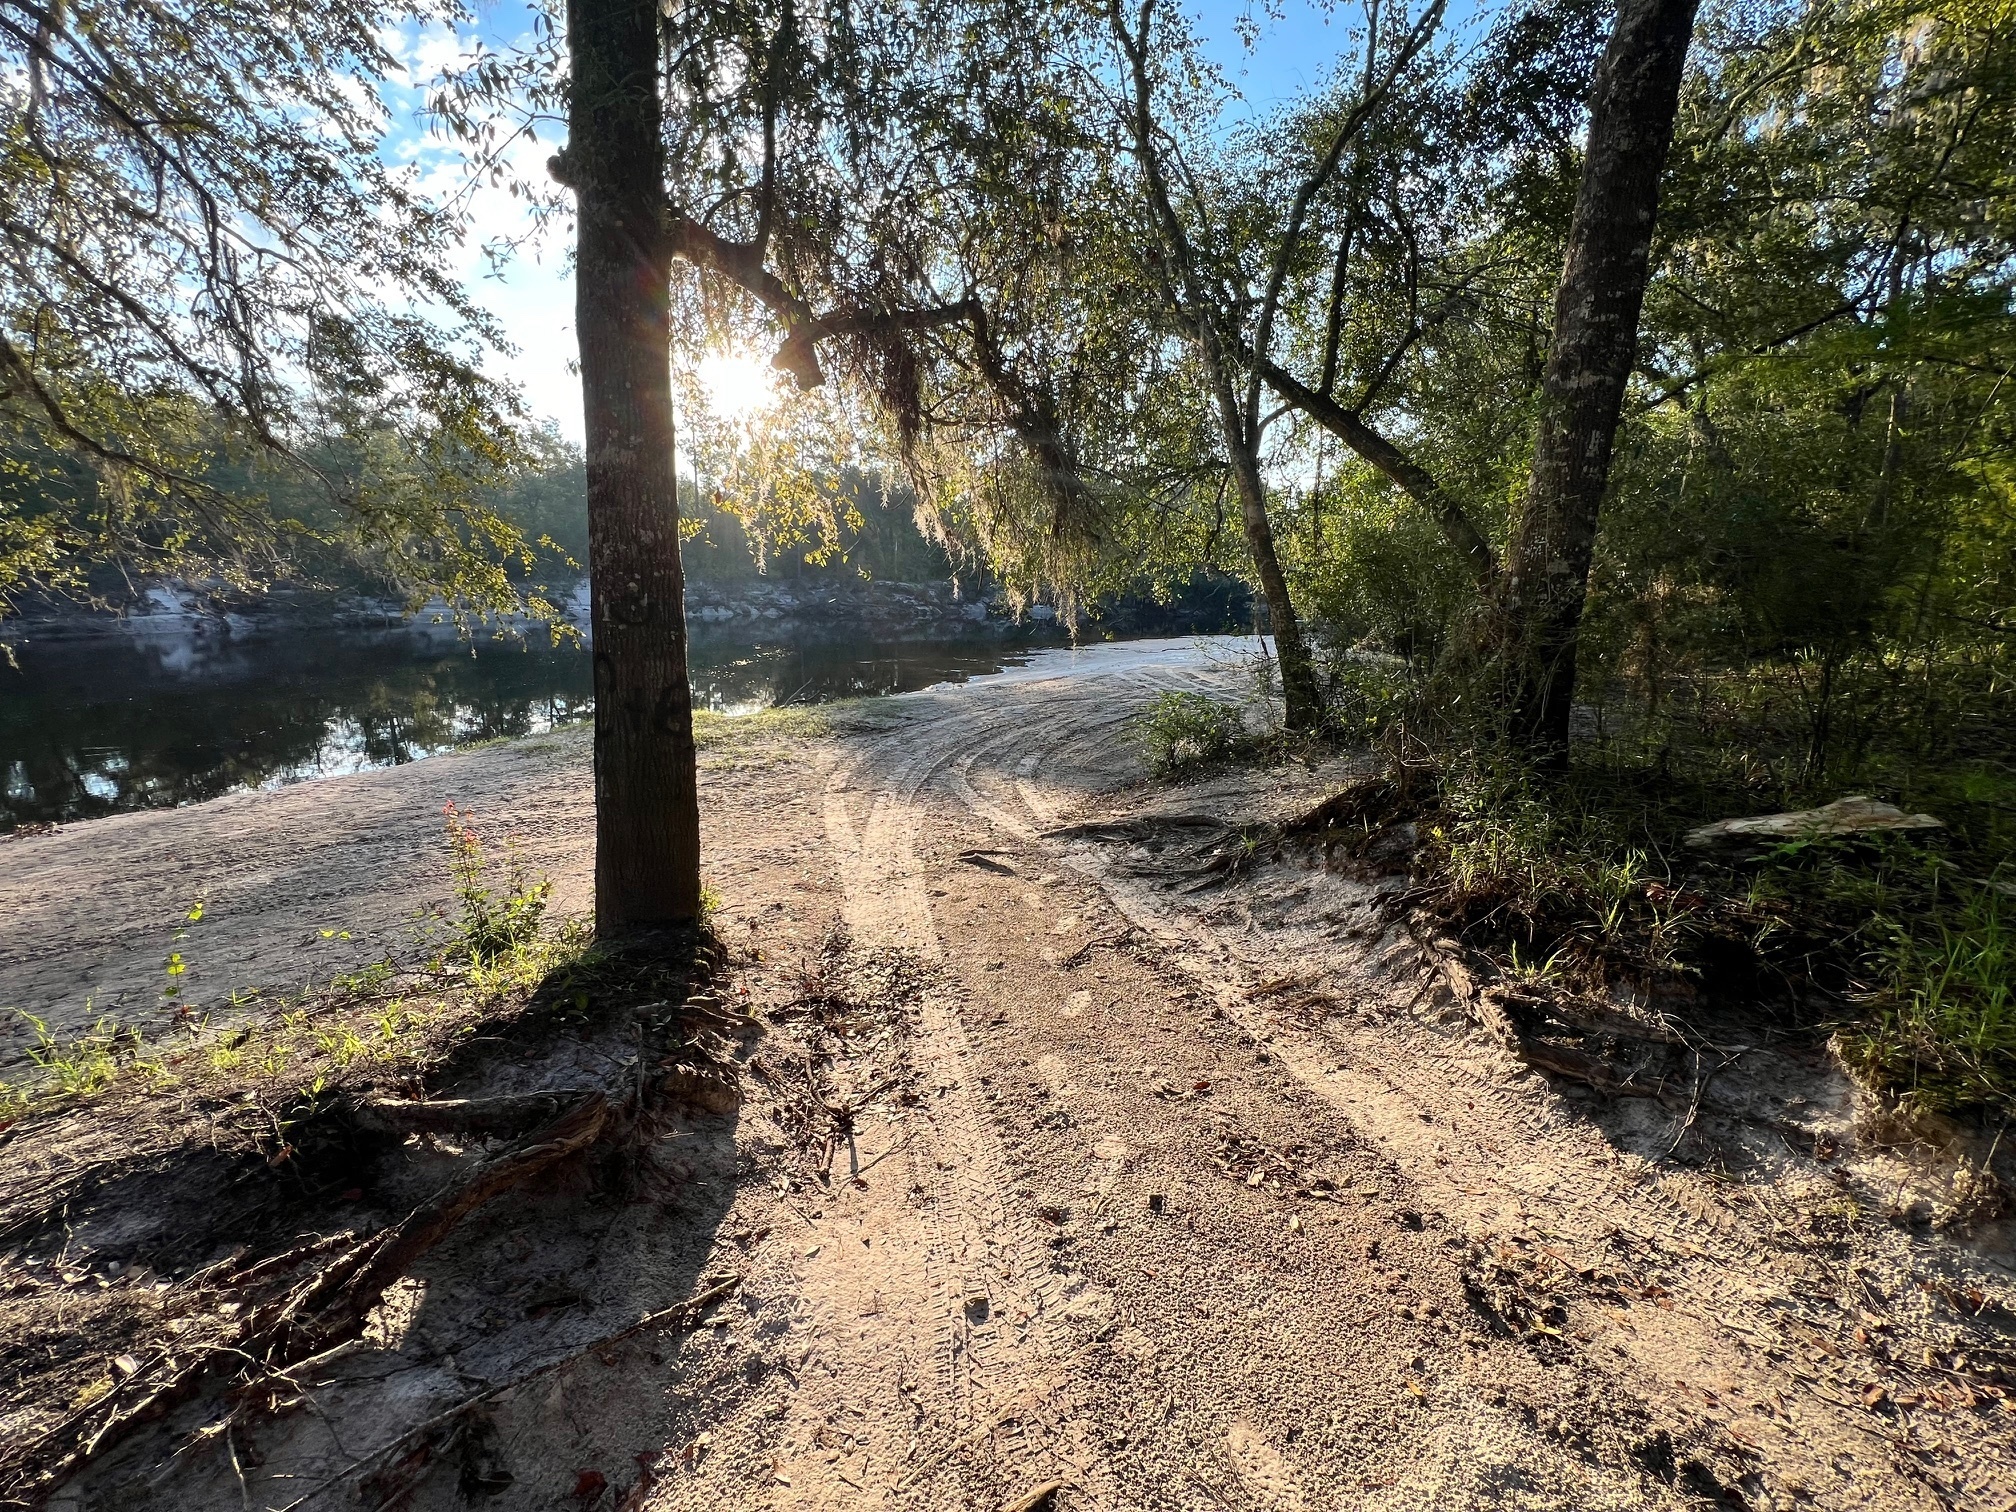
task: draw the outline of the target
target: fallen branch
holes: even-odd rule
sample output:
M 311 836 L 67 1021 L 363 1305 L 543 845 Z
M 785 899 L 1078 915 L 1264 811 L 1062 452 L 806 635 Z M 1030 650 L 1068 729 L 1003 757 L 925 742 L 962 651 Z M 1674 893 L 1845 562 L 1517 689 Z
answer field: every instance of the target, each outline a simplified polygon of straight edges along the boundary
M 1048 1509 L 1054 1507 L 1057 1494 L 1066 1488 L 1067 1483 L 1061 1480 L 1052 1480 L 1041 1484 L 1003 1507 L 1002 1512 L 1044 1512 Z
M 1662 1083 L 1648 1083 L 1626 1072 L 1607 1059 L 1551 1043 L 1524 1032 L 1497 991 L 1487 988 L 1467 994 L 1479 1021 L 1506 1050 L 1528 1067 L 1581 1082 L 1611 1096 L 1648 1098 L 1670 1106 L 1686 1104 Z
M 1146 840 L 1170 829 L 1190 829 L 1221 831 L 1230 827 L 1222 820 L 1206 814 L 1150 815 L 1132 819 L 1095 821 L 1070 824 L 1041 831 L 1037 838 L 1051 840 Z
M 295 1269 L 309 1260 L 330 1252 L 357 1244 L 360 1238 L 354 1230 L 346 1230 L 309 1241 L 281 1254 L 262 1260 L 242 1269 L 229 1271 L 221 1278 L 232 1287 L 240 1287 Z M 208 1271 L 198 1275 L 205 1279 L 192 1278 L 186 1285 L 210 1284 Z

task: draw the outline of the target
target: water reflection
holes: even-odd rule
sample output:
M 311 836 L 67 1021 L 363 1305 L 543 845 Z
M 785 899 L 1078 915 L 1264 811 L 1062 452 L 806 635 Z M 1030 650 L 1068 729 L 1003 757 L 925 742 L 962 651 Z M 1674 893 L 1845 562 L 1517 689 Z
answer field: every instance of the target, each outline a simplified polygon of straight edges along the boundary
M 418 642 L 408 636 L 322 630 L 251 640 L 222 636 L 23 647 L 16 671 L 0 666 L 0 827 L 202 801 L 221 794 L 400 764 L 484 740 L 535 734 L 593 713 L 590 656 L 577 648 L 505 642 Z M 692 660 L 696 705 L 725 713 L 745 713 L 777 703 L 892 693 L 999 669 L 1015 655 L 995 640 L 898 644 L 845 638 L 798 644 L 695 635 Z

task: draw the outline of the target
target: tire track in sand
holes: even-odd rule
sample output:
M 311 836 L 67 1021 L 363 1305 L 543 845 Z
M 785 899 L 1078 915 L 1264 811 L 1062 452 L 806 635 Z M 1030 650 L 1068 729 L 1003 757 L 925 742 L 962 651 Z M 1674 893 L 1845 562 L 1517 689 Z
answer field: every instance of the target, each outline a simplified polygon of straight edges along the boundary
M 981 1505 L 1053 1480 L 1073 1486 L 1082 1505 L 1124 1508 L 1073 1385 L 1068 1311 L 1088 1290 L 1083 1279 L 1056 1271 L 1043 1238 L 1011 1202 L 1013 1179 L 999 1138 L 980 1099 L 958 996 L 942 984 L 925 989 L 913 1045 L 924 1117 L 902 1156 L 884 1170 L 902 1169 L 906 1191 L 887 1178 L 845 1197 L 867 1243 L 832 1267 L 809 1252 L 799 1274 L 808 1316 L 818 1320 L 817 1370 L 805 1369 L 787 1411 L 777 1472 L 780 1505 L 814 1507 Z M 843 914 L 857 947 L 901 949 L 933 968 L 945 959 L 917 852 L 922 793 L 975 746 L 1018 737 L 1021 710 L 983 707 L 971 715 L 920 719 L 862 743 L 832 774 L 821 796 L 825 825 L 843 883 Z M 862 1381 L 890 1378 L 912 1416 L 854 1430 L 867 1447 L 858 1464 L 818 1451 L 823 1432 L 853 1412 Z
M 1791 1351 L 1800 1337 L 1797 1317 L 1816 1280 L 1803 1256 L 1773 1243 L 1771 1214 L 1758 1202 L 1765 1229 L 1698 1181 L 1622 1151 L 1587 1120 L 1565 1110 L 1544 1079 L 1519 1075 L 1463 1025 L 1436 1025 L 1412 1011 L 1427 988 L 1418 947 L 1398 931 L 1345 945 L 1331 929 L 1258 930 L 1214 924 L 1202 905 L 1118 868 L 1112 846 L 1042 839 L 1063 813 L 1056 786 L 1087 787 L 1070 772 L 1092 723 L 1030 717 L 1016 732 L 968 740 L 951 787 L 972 813 L 1021 841 L 1038 843 L 1094 884 L 1246 1033 L 1300 1082 L 1370 1136 L 1461 1234 L 1489 1245 L 1503 1236 L 1557 1245 L 1582 1266 L 1646 1266 L 1672 1294 L 1620 1327 L 1604 1327 L 1595 1308 L 1578 1313 L 1592 1347 L 1583 1362 L 1653 1397 L 1682 1397 L 1706 1378 L 1743 1400 L 1797 1397 L 1795 1379 L 1747 1346 L 1762 1338 Z M 1803 1418 L 1777 1462 L 1792 1484 L 1827 1484 L 1837 1452 L 1858 1448 L 1859 1426 L 1822 1411 Z M 1128 695 L 1178 684 L 1199 692 L 1233 693 L 1234 677 L 1219 669 L 1171 669 L 1171 676 L 1087 678 L 1089 696 L 1110 711 Z M 1284 968 L 1333 1007 L 1321 1024 L 1306 1023 L 1280 1007 Z M 1882 1505 L 1940 1507 L 1936 1483 L 1906 1462 L 1905 1480 Z M 1864 1505 L 1862 1489 L 1844 1480 L 1833 1487 L 1847 1505 Z M 1594 1345 L 1618 1356 L 1616 1366 L 1591 1357 Z M 1055 786 L 1035 781 L 1046 766 L 1060 774 Z

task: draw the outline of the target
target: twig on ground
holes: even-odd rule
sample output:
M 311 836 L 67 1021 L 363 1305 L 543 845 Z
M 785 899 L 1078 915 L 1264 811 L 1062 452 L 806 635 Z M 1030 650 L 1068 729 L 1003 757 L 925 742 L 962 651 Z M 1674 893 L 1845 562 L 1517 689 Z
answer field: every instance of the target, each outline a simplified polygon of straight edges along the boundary
M 857 1179 L 891 1156 L 908 1147 L 912 1137 L 906 1134 L 903 1138 L 852 1173 L 851 1179 Z
M 455 1422 L 473 1410 L 536 1379 L 562 1369 L 587 1354 L 613 1346 L 650 1329 L 663 1326 L 697 1312 L 733 1293 L 741 1285 L 741 1276 L 727 1278 L 694 1297 L 673 1306 L 652 1312 L 619 1330 L 578 1347 L 534 1369 L 472 1395 L 434 1415 L 328 1477 L 277 1512 L 293 1512 L 344 1481 L 418 1443 L 436 1431 Z

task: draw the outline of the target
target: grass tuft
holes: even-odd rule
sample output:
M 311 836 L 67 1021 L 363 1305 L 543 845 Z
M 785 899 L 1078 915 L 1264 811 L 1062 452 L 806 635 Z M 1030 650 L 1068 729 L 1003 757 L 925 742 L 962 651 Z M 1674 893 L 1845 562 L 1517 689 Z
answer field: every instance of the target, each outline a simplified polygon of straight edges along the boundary
M 1973 1104 L 2016 1108 L 2016 930 L 2008 884 L 1999 873 L 1984 881 L 1948 885 L 1942 902 L 1909 922 L 1887 921 L 1890 938 L 1876 953 L 1883 974 L 1877 988 L 1866 996 L 1869 1018 L 1841 1036 L 1844 1054 L 1867 1075 L 1927 1111 L 1950 1112 Z

